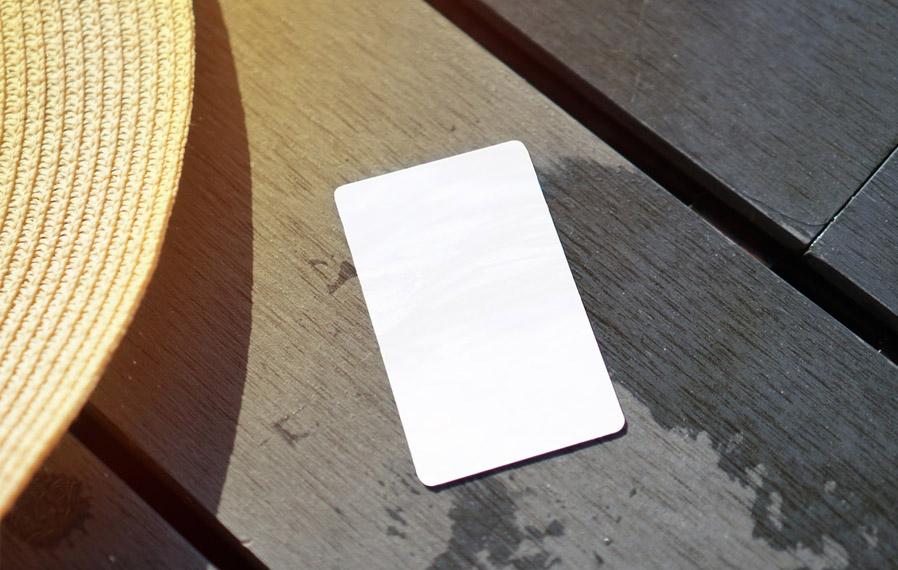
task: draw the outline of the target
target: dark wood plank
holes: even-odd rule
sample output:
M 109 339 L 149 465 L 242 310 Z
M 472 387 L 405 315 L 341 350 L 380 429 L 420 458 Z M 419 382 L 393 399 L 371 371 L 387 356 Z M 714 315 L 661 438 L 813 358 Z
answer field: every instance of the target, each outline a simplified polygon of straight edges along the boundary
M 835 282 L 860 301 L 868 305 L 885 319 L 894 330 L 898 330 L 898 154 L 893 154 L 812 245 L 807 254 Z
M 71 435 L 66 434 L 0 525 L 0 569 L 36 569 L 59 568 L 92 570 L 102 568 L 156 568 L 203 569 L 211 567 L 201 556 L 150 509 Z
M 624 117 L 635 130 L 719 195 L 789 247 L 803 250 L 898 143 L 898 58 L 891 56 L 898 51 L 898 7 L 894 3 L 863 0 L 848 2 L 809 0 L 785 3 L 767 0 L 740 2 L 691 2 L 687 0 L 539 0 L 524 3 L 511 0 L 464 0 L 501 29 L 510 28 L 521 33 L 514 36 L 539 60 L 559 69 L 569 82 L 607 112 Z
M 898 488 L 894 366 L 733 245 L 424 4 L 416 0 L 268 3 L 223 2 L 223 16 L 209 0 L 197 1 L 197 101 L 184 176 L 160 266 L 133 325 L 92 400 L 95 411 L 129 436 L 265 563 L 278 568 L 457 568 L 722 567 L 874 567 L 896 558 L 898 524 L 889 509 Z M 331 194 L 340 184 L 510 139 L 521 139 L 529 148 L 627 416 L 629 429 L 622 437 L 433 492 L 417 483 Z

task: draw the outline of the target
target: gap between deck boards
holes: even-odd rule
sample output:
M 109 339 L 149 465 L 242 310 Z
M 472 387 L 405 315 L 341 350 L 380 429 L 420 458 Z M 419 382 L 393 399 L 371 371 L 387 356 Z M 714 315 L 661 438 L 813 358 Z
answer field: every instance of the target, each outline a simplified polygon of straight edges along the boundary
M 221 570 L 266 570 L 266 566 L 225 527 L 217 519 L 214 514 L 207 511 L 190 497 L 189 493 L 142 451 L 129 443 L 128 438 L 104 418 L 103 414 L 89 402 L 70 428 L 70 432 L 110 470 L 130 487 L 135 493 L 211 563 Z
M 430 5 L 606 143 L 731 240 L 748 252 L 812 302 L 820 307 L 893 362 L 898 363 L 898 332 L 890 327 L 885 320 L 842 291 L 829 279 L 809 263 L 804 250 L 793 251 L 742 213 L 719 198 L 713 188 L 721 183 L 650 131 L 597 90 L 575 75 L 553 56 L 492 12 L 489 8 L 468 1 L 426 0 Z

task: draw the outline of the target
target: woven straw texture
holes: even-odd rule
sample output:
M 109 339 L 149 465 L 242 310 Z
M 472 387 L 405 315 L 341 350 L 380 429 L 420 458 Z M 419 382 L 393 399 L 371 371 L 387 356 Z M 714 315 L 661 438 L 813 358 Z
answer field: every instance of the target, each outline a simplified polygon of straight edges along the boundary
M 132 318 L 156 262 L 179 178 L 189 118 L 193 80 L 193 18 L 189 1 L 183 0 L 5 0 L 0 3 L 0 106 L 0 320 L 0 516 L 6 511 L 85 402 Z

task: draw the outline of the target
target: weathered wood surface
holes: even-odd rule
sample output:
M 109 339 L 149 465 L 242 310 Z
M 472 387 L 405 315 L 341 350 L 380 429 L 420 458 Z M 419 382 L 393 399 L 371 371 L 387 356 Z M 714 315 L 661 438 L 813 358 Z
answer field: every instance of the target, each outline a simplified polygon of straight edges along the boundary
M 196 105 L 182 184 L 158 272 L 126 338 L 92 400 L 93 407 L 130 436 L 265 563 L 274 568 L 438 568 L 739 567 L 876 567 L 897 557 L 898 525 L 890 509 L 898 500 L 895 388 L 898 370 L 673 199 L 427 6 L 416 0 L 223 3 L 222 17 L 211 0 L 198 0 Z M 427 490 L 416 480 L 333 200 L 333 189 L 344 183 L 510 139 L 528 145 L 627 417 L 629 429 L 622 437 L 440 490 Z
M 3 570 L 60 568 L 91 570 L 105 568 L 205 569 L 210 567 L 202 557 L 150 509 L 71 435 L 66 434 L 0 526 L 0 566 Z
M 812 245 L 807 254 L 837 283 L 847 291 L 882 315 L 894 330 L 898 330 L 898 154 L 893 154 Z
M 802 250 L 832 218 L 898 142 L 898 57 L 898 6 L 891 2 L 814 0 L 784 3 L 773 0 L 738 2 L 694 2 L 687 0 L 540 0 L 520 3 L 514 0 L 464 0 L 501 25 L 520 31 L 534 56 L 560 69 L 602 109 L 626 117 L 645 128 L 651 141 L 728 202 L 755 219 L 767 231 L 790 247 Z

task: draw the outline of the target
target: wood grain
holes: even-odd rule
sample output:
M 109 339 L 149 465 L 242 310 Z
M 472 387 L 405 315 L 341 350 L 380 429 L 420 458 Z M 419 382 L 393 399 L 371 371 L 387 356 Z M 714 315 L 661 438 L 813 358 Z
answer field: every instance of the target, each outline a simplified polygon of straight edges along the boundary
M 410 0 L 223 3 L 221 14 L 210 0 L 197 1 L 197 102 L 182 184 L 160 265 L 139 313 L 91 403 L 167 471 L 263 561 L 274 568 L 435 568 L 744 567 L 874 567 L 897 558 L 898 524 L 887 508 L 896 502 L 896 368 L 686 209 L 422 2 Z M 416 480 L 331 193 L 341 184 L 510 139 L 527 144 L 629 422 L 626 435 L 442 489 L 428 490 Z
M 861 302 L 865 303 L 884 318 L 894 330 L 898 331 L 898 245 L 898 155 L 893 154 L 811 246 L 807 254 L 828 276 Z
M 0 566 L 4 569 L 32 569 L 59 568 L 92 570 L 102 568 L 206 569 L 210 567 L 202 557 L 150 509 L 72 436 L 66 434 L 0 526 Z
M 750 0 L 746 2 L 691 2 L 687 0 L 540 0 L 524 3 L 507 0 L 465 0 L 499 29 L 508 31 L 538 60 L 558 69 L 572 87 L 584 93 L 598 107 L 624 119 L 636 133 L 787 246 L 802 251 L 898 143 L 898 61 L 889 55 L 898 51 L 898 6 L 876 1 L 841 2 Z

